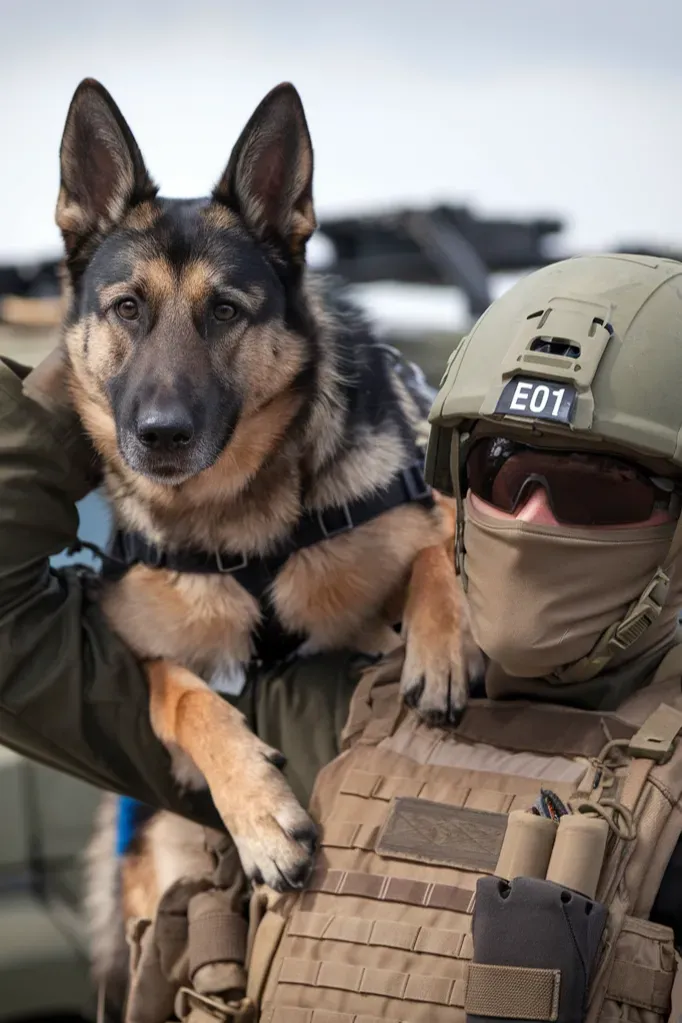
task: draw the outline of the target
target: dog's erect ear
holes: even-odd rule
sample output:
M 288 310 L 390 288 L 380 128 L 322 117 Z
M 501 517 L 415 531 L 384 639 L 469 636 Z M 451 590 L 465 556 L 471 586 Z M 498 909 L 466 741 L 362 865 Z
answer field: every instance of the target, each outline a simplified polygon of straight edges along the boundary
M 283 243 L 292 258 L 302 258 L 307 241 L 316 227 L 312 196 L 313 150 L 301 100 L 294 86 L 286 82 L 272 90 L 261 102 L 248 122 L 233 150 L 226 170 L 213 192 L 214 199 L 238 211 L 257 238 Z
M 157 190 L 146 169 L 138 146 L 128 126 L 112 98 L 102 85 L 91 79 L 86 79 L 77 87 L 68 112 L 60 152 L 61 182 L 55 220 L 62 233 L 68 255 L 72 255 L 87 238 L 97 233 L 104 233 L 117 223 L 130 207 L 155 196 Z

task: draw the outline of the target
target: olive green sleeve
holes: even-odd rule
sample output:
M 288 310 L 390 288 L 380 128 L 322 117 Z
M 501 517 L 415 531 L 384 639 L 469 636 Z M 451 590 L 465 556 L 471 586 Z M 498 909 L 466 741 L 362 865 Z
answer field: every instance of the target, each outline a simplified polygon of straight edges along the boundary
M 95 575 L 84 568 L 51 569 L 48 559 L 75 542 L 78 526 L 77 502 L 92 488 L 94 459 L 74 415 L 28 398 L 17 372 L 0 359 L 0 742 L 20 753 L 103 788 L 127 794 L 145 802 L 214 825 L 219 822 L 208 793 L 184 797 L 171 777 L 169 754 L 155 736 L 149 723 L 146 675 L 134 656 L 109 628 L 95 597 Z

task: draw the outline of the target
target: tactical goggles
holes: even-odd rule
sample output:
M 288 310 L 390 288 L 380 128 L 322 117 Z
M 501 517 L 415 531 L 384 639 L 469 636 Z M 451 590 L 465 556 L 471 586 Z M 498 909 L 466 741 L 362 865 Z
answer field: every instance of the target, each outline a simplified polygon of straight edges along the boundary
M 538 486 L 544 488 L 554 517 L 563 524 L 581 526 L 612 526 L 632 524 L 648 520 L 657 509 L 666 509 L 676 516 L 679 512 L 678 488 L 675 481 L 650 474 L 645 470 L 613 457 L 597 454 L 545 450 L 529 447 L 506 438 L 493 437 L 475 441 L 465 461 L 465 475 L 468 486 L 474 495 L 504 512 L 512 514 L 527 500 Z

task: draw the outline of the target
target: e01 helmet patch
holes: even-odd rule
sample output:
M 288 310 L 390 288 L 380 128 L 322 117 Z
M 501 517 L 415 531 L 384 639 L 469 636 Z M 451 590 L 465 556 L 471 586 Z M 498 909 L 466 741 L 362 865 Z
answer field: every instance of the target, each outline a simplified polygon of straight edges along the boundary
M 573 385 L 554 381 L 520 377 L 515 377 L 507 383 L 495 407 L 495 414 L 510 415 L 543 420 L 566 424 L 570 424 L 574 416 L 577 392 Z

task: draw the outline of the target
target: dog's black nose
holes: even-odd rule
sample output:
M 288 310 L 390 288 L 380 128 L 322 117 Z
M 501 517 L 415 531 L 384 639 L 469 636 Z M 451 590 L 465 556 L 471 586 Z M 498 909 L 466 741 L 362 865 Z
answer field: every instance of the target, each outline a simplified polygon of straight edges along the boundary
M 143 445 L 151 450 L 173 452 L 188 446 L 194 437 L 194 428 L 189 412 L 180 405 L 176 404 L 165 405 L 146 409 L 141 412 L 138 418 L 136 429 L 138 439 Z

